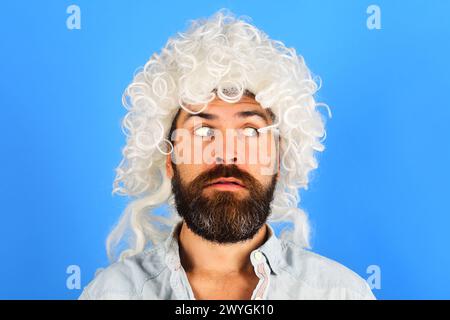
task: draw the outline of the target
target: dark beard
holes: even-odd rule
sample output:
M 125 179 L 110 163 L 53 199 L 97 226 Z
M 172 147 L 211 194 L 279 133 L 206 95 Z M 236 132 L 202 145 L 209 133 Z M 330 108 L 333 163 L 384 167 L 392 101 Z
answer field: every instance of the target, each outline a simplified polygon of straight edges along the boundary
M 172 163 L 174 174 L 172 181 L 172 188 L 178 213 L 185 221 L 189 229 L 204 239 L 218 243 L 234 243 L 251 239 L 266 222 L 271 210 L 270 205 L 272 201 L 276 183 L 276 174 L 272 178 L 271 183 L 266 187 L 248 173 L 242 171 L 235 165 L 216 165 L 212 170 L 202 173 L 186 186 L 182 182 L 175 165 Z M 213 180 L 222 177 L 233 177 L 241 180 L 248 190 L 247 195 L 243 198 L 232 191 L 213 191 L 209 197 L 203 195 L 204 188 Z

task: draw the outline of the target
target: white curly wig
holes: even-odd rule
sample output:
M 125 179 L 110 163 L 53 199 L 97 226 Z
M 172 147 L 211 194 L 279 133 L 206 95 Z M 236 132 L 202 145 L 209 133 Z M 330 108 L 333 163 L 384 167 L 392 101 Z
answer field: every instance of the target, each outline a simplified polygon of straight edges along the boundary
M 231 103 L 239 101 L 246 90 L 253 93 L 257 102 L 264 108 L 270 108 L 276 116 L 274 127 L 278 127 L 280 138 L 280 175 L 275 191 L 268 222 L 289 224 L 281 232 L 280 237 L 309 249 L 309 225 L 306 213 L 298 207 L 300 200 L 298 188 L 308 189 L 308 173 L 319 166 L 313 151 L 324 151 L 323 141 L 326 136 L 323 117 L 317 108 L 325 106 L 331 118 L 330 110 L 326 104 L 315 102 L 314 95 L 320 87 L 312 76 L 303 59 L 293 48 L 287 48 L 282 42 L 269 39 L 267 35 L 248 22 L 248 18 L 238 18 L 226 10 L 220 10 L 209 18 L 192 21 L 187 31 L 169 39 L 160 54 L 153 54 L 147 63 L 136 72 L 132 82 L 123 93 L 123 103 L 127 111 L 122 124 L 127 139 L 123 152 L 123 158 L 116 170 L 113 193 L 132 197 L 118 223 L 111 232 L 106 243 L 108 256 L 111 262 L 129 257 L 155 245 L 167 237 L 174 224 L 181 220 L 176 211 L 170 180 L 165 173 L 166 155 L 174 149 L 167 137 L 178 108 L 194 113 L 186 107 L 191 104 L 205 105 L 216 97 Z M 156 214 L 153 210 L 167 204 L 168 215 Z

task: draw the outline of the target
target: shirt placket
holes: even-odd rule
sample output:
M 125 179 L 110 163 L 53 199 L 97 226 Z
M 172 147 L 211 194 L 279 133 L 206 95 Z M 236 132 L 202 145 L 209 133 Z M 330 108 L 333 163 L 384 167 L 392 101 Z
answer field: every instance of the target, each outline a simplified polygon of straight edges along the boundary
M 258 250 L 251 253 L 251 261 L 254 267 L 255 272 L 259 279 L 260 279 L 252 295 L 251 300 L 263 300 L 267 298 L 270 282 L 270 268 L 267 263 L 267 261 L 264 255 L 261 251 Z

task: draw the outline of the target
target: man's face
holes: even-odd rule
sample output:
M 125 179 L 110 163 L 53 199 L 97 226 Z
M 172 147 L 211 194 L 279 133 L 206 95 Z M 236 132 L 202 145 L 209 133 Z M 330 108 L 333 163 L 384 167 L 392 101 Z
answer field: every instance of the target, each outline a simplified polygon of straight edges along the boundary
M 238 103 L 228 103 L 216 98 L 200 114 L 194 115 L 182 110 L 176 121 L 176 130 L 172 136 L 174 147 L 172 154 L 168 155 L 166 167 L 168 177 L 172 179 L 172 187 L 178 212 L 192 231 L 205 239 L 220 243 L 233 243 L 251 239 L 267 220 L 270 213 L 270 207 L 279 173 L 279 164 L 276 144 L 279 138 L 270 131 L 261 134 L 255 130 L 272 124 L 272 120 L 268 112 L 251 97 L 244 96 Z M 189 106 L 194 112 L 199 111 L 204 106 Z

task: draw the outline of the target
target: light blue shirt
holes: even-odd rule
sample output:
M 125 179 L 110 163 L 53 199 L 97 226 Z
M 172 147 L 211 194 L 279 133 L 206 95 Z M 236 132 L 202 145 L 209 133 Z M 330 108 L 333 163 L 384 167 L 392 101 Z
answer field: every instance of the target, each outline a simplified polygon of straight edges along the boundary
M 366 281 L 349 269 L 334 261 L 302 248 L 289 241 L 277 238 L 271 226 L 267 223 L 269 235 L 265 243 L 251 252 L 250 259 L 259 281 L 252 294 L 251 300 L 268 299 L 375 299 Z M 168 238 L 163 242 L 136 255 L 114 263 L 104 269 L 97 272 L 94 278 L 83 291 L 79 299 L 159 299 L 170 300 L 175 299 L 194 300 L 195 297 L 185 271 L 180 263 L 178 237 L 182 221 L 179 221 L 173 228 Z

